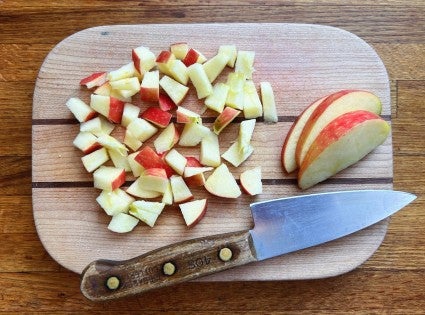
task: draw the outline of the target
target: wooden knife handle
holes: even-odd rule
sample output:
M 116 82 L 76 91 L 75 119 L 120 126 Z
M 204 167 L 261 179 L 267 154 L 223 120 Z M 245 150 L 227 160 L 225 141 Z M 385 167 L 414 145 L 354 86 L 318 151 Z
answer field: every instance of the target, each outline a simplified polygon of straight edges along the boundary
M 252 245 L 252 239 L 249 231 L 235 232 L 194 239 L 171 245 L 161 248 L 129 260 L 123 261 L 98 260 L 89 264 L 82 273 L 81 288 L 82 293 L 90 300 L 98 301 L 112 299 L 140 293 L 150 290 L 183 282 L 241 265 L 256 261 L 254 249 Z

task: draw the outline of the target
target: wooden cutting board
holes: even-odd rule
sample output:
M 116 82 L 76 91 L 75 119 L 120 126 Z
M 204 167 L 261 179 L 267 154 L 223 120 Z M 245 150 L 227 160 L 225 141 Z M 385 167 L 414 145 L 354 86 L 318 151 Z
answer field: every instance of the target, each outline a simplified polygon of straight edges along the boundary
M 383 102 L 383 118 L 391 121 L 389 81 L 385 67 L 376 52 L 360 38 L 340 29 L 316 25 L 283 24 L 163 24 L 159 25 L 104 26 L 81 31 L 63 40 L 47 55 L 37 78 L 34 94 L 32 130 L 33 144 L 32 176 L 33 208 L 35 222 L 40 239 L 48 252 L 59 264 L 79 274 L 89 262 L 100 258 L 118 260 L 127 259 L 168 244 L 196 237 L 251 228 L 253 224 L 249 207 L 251 202 L 307 193 L 364 189 L 392 189 L 392 144 L 391 137 L 360 162 L 323 183 L 303 192 L 297 188 L 294 175 L 284 175 L 280 163 L 280 150 L 287 131 L 297 115 L 314 100 L 341 89 L 365 89 L 376 93 Z M 177 208 L 169 207 L 160 216 L 154 229 L 140 223 L 132 233 L 121 235 L 107 231 L 109 218 L 94 201 L 100 191 L 93 188 L 92 175 L 86 173 L 81 162 L 82 153 L 71 145 L 80 128 L 64 104 L 69 97 L 76 96 L 88 102 L 90 93 L 79 86 L 79 80 L 92 72 L 113 70 L 131 61 L 131 49 L 141 45 L 150 47 L 156 54 L 167 49 L 171 43 L 184 41 L 211 58 L 221 44 L 235 44 L 240 50 L 254 50 L 256 55 L 254 80 L 258 86 L 260 81 L 270 81 L 275 91 L 279 120 L 276 124 L 257 123 L 253 138 L 254 154 L 239 168 L 230 168 L 236 178 L 246 169 L 256 166 L 262 166 L 264 193 L 256 197 L 243 196 L 235 200 L 220 199 L 208 194 L 201 188 L 192 190 L 197 198 L 208 197 L 209 207 L 204 220 L 192 229 L 187 229 Z M 381 243 L 386 233 L 388 219 L 367 229 L 330 243 L 203 278 L 210 281 L 310 279 L 337 275 L 353 269 L 370 257 Z M 220 136 L 221 152 L 225 151 L 237 135 L 238 123 L 233 123 Z M 192 93 L 185 102 L 185 106 L 199 112 L 201 107 Z M 199 148 L 179 148 L 183 153 L 199 155 Z M 205 121 L 213 121 L 214 113 L 208 111 L 204 113 Z M 133 101 L 144 108 L 148 105 Z

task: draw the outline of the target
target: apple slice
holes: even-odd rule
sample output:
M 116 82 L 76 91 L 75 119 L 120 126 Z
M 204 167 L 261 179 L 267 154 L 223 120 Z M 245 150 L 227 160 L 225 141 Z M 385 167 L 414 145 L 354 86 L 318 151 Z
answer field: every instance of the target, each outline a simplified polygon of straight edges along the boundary
M 181 176 L 177 175 L 172 175 L 170 178 L 170 182 L 173 195 L 174 203 L 182 203 L 187 201 L 193 199 L 193 195 L 186 184 L 184 180 Z
M 240 151 L 244 151 L 248 148 L 251 141 L 254 130 L 255 129 L 256 121 L 255 119 L 249 119 L 251 120 L 246 120 L 242 121 L 239 127 L 239 131 L 237 143 L 238 143 Z
M 179 206 L 184 219 L 187 226 L 190 228 L 196 225 L 204 216 L 206 212 L 207 208 L 207 199 L 204 199 L 200 200 L 196 200 L 180 204 Z
M 161 73 L 171 76 L 170 69 L 171 62 L 176 59 L 173 53 L 169 51 L 161 51 L 156 60 L 156 63 L 157 67 Z
M 184 59 L 187 54 L 188 50 L 189 52 L 189 47 L 187 43 L 185 42 L 181 42 L 177 43 L 174 43 L 170 45 L 170 50 L 174 55 L 177 59 L 181 60 Z
M 86 155 L 81 158 L 83 165 L 87 171 L 91 173 L 92 172 L 109 160 L 109 157 L 106 148 L 101 148 L 101 149 L 94 151 L 89 154 Z
M 226 165 L 223 163 L 215 169 L 213 173 L 209 176 L 205 183 L 204 187 L 205 187 L 207 191 L 214 195 L 225 198 L 236 198 L 241 195 L 241 191 L 236 181 Z
M 195 63 L 190 66 L 187 69 L 189 77 L 196 90 L 198 99 L 201 99 L 206 97 L 213 93 L 213 89 L 211 83 L 209 80 L 204 68 L 201 64 Z
M 146 72 L 150 71 L 156 64 L 155 60 L 156 60 L 154 53 L 147 47 L 141 46 L 136 48 L 132 49 L 132 58 L 135 69 L 137 70 L 140 75 L 144 76 Z
M 118 188 L 125 183 L 125 171 L 126 170 L 108 166 L 101 166 L 93 173 L 94 183 L 94 187 L 99 189 L 108 191 L 112 191 Z
M 170 181 L 168 181 L 168 184 L 166 189 L 163 195 L 161 202 L 167 205 L 172 205 L 173 203 L 173 195 Z
M 232 69 L 235 65 L 235 64 L 237 56 L 237 50 L 235 45 L 221 45 L 219 48 L 218 53 L 226 55 L 228 58 L 227 66 L 231 67 Z
M 147 190 L 161 192 L 159 193 L 164 193 L 166 189 L 168 182 L 167 173 L 166 175 L 165 169 L 161 168 L 148 168 L 150 169 L 145 169 L 145 171 L 141 174 L 139 178 L 142 183 L 143 183 L 143 187 Z
M 281 157 L 282 165 L 284 170 L 287 174 L 291 173 L 297 169 L 298 167 L 295 156 L 296 152 L 297 143 L 305 124 L 314 110 L 325 98 L 322 98 L 317 100 L 311 104 L 300 114 L 292 125 L 288 132 L 281 150 Z
M 138 200 L 131 204 L 129 213 L 144 222 L 151 227 L 154 226 L 157 219 L 162 212 L 165 206 L 164 203 L 148 201 Z
M 169 112 L 161 110 L 159 107 L 150 106 L 152 107 L 147 108 L 141 115 L 142 118 L 161 128 L 164 128 L 168 126 L 172 117 L 172 116 Z
M 203 165 L 215 167 L 219 166 L 221 164 L 221 160 L 219 144 L 218 136 L 214 133 L 210 131 L 206 136 L 202 138 L 201 143 L 200 161 Z
M 127 127 L 130 123 L 132 121 L 139 117 L 140 112 L 140 108 L 137 106 L 130 103 L 125 103 L 124 105 L 122 118 L 121 123 L 122 126 Z
M 140 87 L 140 97 L 142 101 L 151 102 L 158 102 L 159 98 L 159 71 L 155 70 L 157 71 L 154 71 L 146 72 L 143 77 Z
M 246 76 L 242 73 L 230 72 L 227 79 L 227 84 L 229 88 L 228 94 L 226 100 L 225 105 L 239 110 L 243 110 L 244 104 L 244 87 L 246 79 Z
M 94 110 L 88 105 L 80 99 L 75 97 L 74 97 L 67 100 L 66 105 L 71 112 L 80 123 L 85 122 L 92 119 L 93 118 L 97 115 L 96 111 Z
M 106 82 L 107 78 L 107 73 L 105 72 L 96 72 L 98 73 L 94 73 L 84 78 L 80 81 L 80 85 L 84 85 L 89 89 L 93 88 L 94 87 L 98 87 L 102 85 Z
M 91 96 L 90 107 L 110 120 L 111 122 L 120 124 L 122 116 L 125 102 L 110 96 L 105 96 L 93 94 Z
M 127 131 L 134 137 L 139 140 L 143 142 L 147 140 L 153 136 L 158 130 L 157 128 L 144 119 L 142 118 L 137 118 L 133 120 L 132 120 L 128 126 L 127 127 Z
M 146 187 L 146 183 L 139 177 L 127 188 L 126 192 L 131 195 L 137 197 L 145 199 L 150 199 L 160 197 L 162 193 L 157 191 L 149 190 Z
M 210 130 L 208 127 L 202 125 L 195 122 L 191 122 L 193 123 L 186 123 L 180 137 L 179 144 L 181 146 L 195 146 L 199 144 L 205 136 L 209 134 Z
M 76 148 L 80 149 L 84 154 L 88 154 L 92 152 L 101 148 L 101 146 L 97 141 L 97 137 L 90 132 L 79 132 L 76 138 L 74 139 L 73 144 Z
M 97 140 L 99 144 L 100 144 L 104 147 L 110 150 L 113 150 L 120 154 L 121 156 L 125 156 L 127 153 L 128 149 L 119 141 L 113 137 L 109 135 L 105 134 L 103 134 L 99 136 Z
M 357 110 L 366 110 L 379 115 L 382 108 L 381 102 L 377 96 L 370 92 L 358 90 L 343 90 L 330 95 L 318 105 L 308 119 L 298 140 L 296 151 L 296 159 L 298 167 L 302 164 L 306 154 L 315 139 L 324 127 L 337 117 L 345 113 Z
M 200 115 L 188 109 L 181 106 L 178 106 L 177 111 L 176 110 L 177 123 L 189 123 L 196 122 L 201 123 L 201 119 Z
M 243 107 L 244 117 L 247 119 L 255 118 L 260 117 L 263 115 L 263 108 L 258 94 L 255 86 L 252 80 L 247 80 L 244 85 L 244 103 Z
M 263 111 L 264 121 L 267 122 L 276 123 L 278 120 L 275 101 L 274 94 L 271 84 L 268 82 L 260 82 L 261 100 L 263 107 Z
M 165 161 L 169 164 L 168 165 L 178 174 L 182 176 L 187 163 L 187 159 L 176 150 L 174 149 L 173 149 L 167 153 L 165 157 Z
M 127 156 L 128 163 L 130 167 L 131 171 L 135 177 L 139 177 L 143 172 L 145 170 L 144 167 L 137 162 L 135 161 L 135 157 L 140 153 L 138 152 L 133 152 Z
M 251 80 L 252 78 L 252 74 L 254 71 L 254 67 L 253 67 L 255 55 L 255 51 L 245 51 L 239 50 L 237 53 L 237 58 L 235 64 L 235 72 L 239 72 L 244 74 L 247 79 Z
M 135 200 L 134 198 L 129 195 L 124 191 L 118 188 L 112 191 L 102 191 L 96 199 L 97 202 L 106 213 L 111 216 L 115 215 L 119 213 L 127 213 L 130 206 Z
M 118 151 L 114 149 L 108 149 L 108 154 L 113 163 L 113 165 L 117 168 L 121 168 L 125 170 L 126 172 L 130 172 L 131 168 L 128 161 L 128 155 L 127 151 L 121 152 Z
M 332 176 L 338 172 L 357 162 L 385 141 L 390 131 L 390 125 L 377 115 L 372 112 L 361 110 L 346 113 L 339 116 L 332 121 L 320 132 L 311 145 L 301 165 L 298 175 L 298 184 L 301 189 L 306 189 Z
M 126 233 L 132 231 L 137 225 L 139 221 L 139 219 L 125 213 L 119 213 L 115 215 L 114 215 L 111 220 L 108 226 L 108 229 L 113 232 L 120 233 Z
M 261 167 L 255 167 L 255 168 L 244 171 L 240 176 L 240 181 L 242 189 L 248 194 L 252 196 L 263 193 L 262 192 L 262 180 Z
M 164 75 L 161 79 L 159 83 L 162 88 L 165 92 L 172 100 L 176 105 L 179 105 L 183 100 L 186 96 L 189 90 L 190 89 L 186 86 L 176 81 L 170 77 L 166 75 Z
M 166 127 L 154 141 L 154 146 L 158 154 L 168 151 L 178 142 L 179 138 L 179 133 L 173 122 Z
M 161 110 L 165 111 L 169 111 L 175 109 L 177 106 L 170 97 L 166 94 L 163 94 L 161 93 L 160 92 L 158 102 L 159 100 L 159 106 Z
M 143 147 L 134 158 L 134 160 L 147 170 L 147 169 L 154 168 L 160 168 L 164 169 L 167 175 L 167 177 L 169 177 L 173 174 L 173 170 L 172 169 L 153 149 L 148 146 Z
M 219 135 L 224 128 L 228 125 L 239 115 L 241 111 L 230 107 L 225 107 L 221 114 L 218 116 L 214 122 L 213 126 L 213 130 L 215 134 Z
M 223 83 L 218 83 L 214 85 L 213 89 L 213 93 L 206 98 L 204 104 L 209 108 L 219 113 L 223 111 L 227 97 L 230 88 L 227 84 Z
M 234 166 L 237 167 L 240 165 L 253 153 L 254 149 L 252 145 L 248 144 L 244 149 L 245 150 L 240 150 L 240 146 L 238 142 L 235 142 L 220 156 L 224 159 L 230 163 Z
M 137 71 L 135 67 L 133 62 L 127 63 L 129 64 L 124 65 L 118 69 L 111 71 L 107 74 L 107 78 L 110 82 L 126 78 L 137 76 Z
M 207 61 L 202 65 L 208 78 L 211 83 L 215 81 L 216 79 L 224 69 L 228 62 L 230 56 L 227 55 L 222 53 L 219 53 Z
M 115 125 L 106 120 L 105 118 L 101 117 L 97 117 L 85 122 L 80 124 L 80 131 L 83 132 L 89 132 L 95 135 L 96 136 L 100 136 L 103 134 L 109 134 L 114 130 L 115 126 Z

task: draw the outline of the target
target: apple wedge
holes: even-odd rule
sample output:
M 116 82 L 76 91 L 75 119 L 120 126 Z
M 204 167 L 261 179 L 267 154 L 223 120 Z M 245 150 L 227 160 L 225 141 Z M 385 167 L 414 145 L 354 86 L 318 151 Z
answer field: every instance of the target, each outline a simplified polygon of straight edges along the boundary
M 137 225 L 139 221 L 139 219 L 125 213 L 119 213 L 115 215 L 114 215 L 111 220 L 108 226 L 108 229 L 113 232 L 120 233 L 126 233 L 132 231 Z
M 261 167 L 255 167 L 255 168 L 244 171 L 240 176 L 240 181 L 243 191 L 252 196 L 263 193 L 262 192 L 262 180 Z
M 118 188 L 125 183 L 125 178 L 126 176 L 125 171 L 126 170 L 108 166 L 101 166 L 93 173 L 94 183 L 94 187 L 99 189 L 108 191 L 112 191 Z
M 177 175 L 174 175 L 170 177 L 170 182 L 173 195 L 174 202 L 177 203 L 181 203 L 186 202 L 189 200 L 193 199 L 193 195 L 186 184 L 184 180 L 181 176 Z
M 80 123 L 88 121 L 95 117 L 97 114 L 95 110 L 94 110 L 88 105 L 80 99 L 75 97 L 69 99 L 66 103 L 66 105 L 71 112 L 74 116 Z
M 209 108 L 219 113 L 223 111 L 227 97 L 229 91 L 229 87 L 227 84 L 223 83 L 219 82 L 221 83 L 216 83 L 213 87 L 213 91 L 205 100 L 204 104 Z
M 162 193 L 160 192 L 147 189 L 146 184 L 146 183 L 142 181 L 144 180 L 139 177 L 127 188 L 126 192 L 131 195 L 137 197 L 145 199 L 150 199 L 160 197 Z
M 124 102 L 116 98 L 109 96 L 105 96 L 94 94 L 91 95 L 90 107 L 107 118 L 111 122 L 119 124 L 121 122 L 124 106 Z
M 90 173 L 92 172 L 109 160 L 109 157 L 106 148 L 101 148 L 86 155 L 81 158 L 84 168 Z
M 195 63 L 190 66 L 187 69 L 189 77 L 192 83 L 196 90 L 198 99 L 200 99 L 204 98 L 208 96 L 213 93 L 213 88 L 210 81 L 209 80 L 206 72 L 202 65 L 198 63 Z
M 164 75 L 159 82 L 161 87 L 176 105 L 179 105 L 183 100 L 186 96 L 189 90 L 189 88 L 166 75 Z
M 160 154 L 164 152 L 169 151 L 178 141 L 180 136 L 178 131 L 174 124 L 172 123 L 171 123 L 164 129 L 154 141 L 154 146 L 157 153 Z
M 239 115 L 241 111 L 230 107 L 225 107 L 224 109 L 216 119 L 214 122 L 213 126 L 213 130 L 215 134 L 219 135 L 224 128 L 228 125 Z
M 84 85 L 89 89 L 93 88 L 94 87 L 98 87 L 102 85 L 106 82 L 107 78 L 107 73 L 105 72 L 98 72 L 92 74 L 87 77 L 83 78 L 80 82 L 80 85 Z
M 200 200 L 196 200 L 180 204 L 179 206 L 184 219 L 187 226 L 190 228 L 196 225 L 204 216 L 206 212 L 207 208 L 207 199 L 204 199 Z
M 306 123 L 313 112 L 320 104 L 325 98 L 322 98 L 317 100 L 308 106 L 297 118 L 290 128 L 285 139 L 284 143 L 282 147 L 281 156 L 282 165 L 284 170 L 287 174 L 291 173 L 297 169 L 298 167 L 296 160 L 296 149 L 299 138 L 301 134 Z
M 154 226 L 157 219 L 162 212 L 166 204 L 160 202 L 156 202 L 139 200 L 133 202 L 130 206 L 129 213 L 135 217 L 142 221 L 151 227 Z
M 371 92 L 358 90 L 343 90 L 332 94 L 322 101 L 316 108 L 307 121 L 299 138 L 296 150 L 296 160 L 299 167 L 302 164 L 306 154 L 315 139 L 324 127 L 337 117 L 345 113 L 357 110 L 365 110 L 379 115 L 381 113 L 382 105 L 378 97 Z
M 241 195 L 241 191 L 236 181 L 226 165 L 227 164 L 222 164 L 216 168 L 206 181 L 204 186 L 208 192 L 214 195 L 225 198 L 236 198 Z
M 97 202 L 106 213 L 111 216 L 115 215 L 119 213 L 127 213 L 130 206 L 135 199 L 129 195 L 124 191 L 118 188 L 112 191 L 102 191 L 96 199 Z
M 80 132 L 89 132 L 93 134 L 98 137 L 102 135 L 103 134 L 109 134 L 114 130 L 115 126 L 115 125 L 109 122 L 106 118 L 100 117 L 99 116 L 80 124 Z
M 300 168 L 298 175 L 298 184 L 301 189 L 306 189 L 332 176 L 338 172 L 357 162 L 385 141 L 390 131 L 390 125 L 377 115 L 372 112 L 361 110 L 346 113 L 339 116 L 329 123 L 318 135 L 311 145 Z
M 187 163 L 187 159 L 175 149 L 171 149 L 167 154 L 166 153 L 165 160 L 170 167 L 179 175 L 183 175 L 183 173 Z
M 73 144 L 76 148 L 80 149 L 84 154 L 88 154 L 92 152 L 101 148 L 101 146 L 97 141 L 97 137 L 90 132 L 79 132 L 79 133 L 75 139 L 74 138 Z

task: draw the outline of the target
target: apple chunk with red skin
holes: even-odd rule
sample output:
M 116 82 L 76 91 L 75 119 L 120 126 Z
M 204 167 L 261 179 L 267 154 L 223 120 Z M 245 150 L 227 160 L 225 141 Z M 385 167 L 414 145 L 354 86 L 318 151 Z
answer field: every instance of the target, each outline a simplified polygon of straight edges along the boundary
M 385 141 L 390 131 L 390 126 L 382 118 L 375 114 L 368 111 L 360 110 L 349 112 L 337 117 L 324 128 L 322 130 L 311 145 L 300 168 L 298 175 L 298 184 L 301 189 L 306 189 L 332 176 L 338 172 L 357 162 Z
M 230 107 L 225 107 L 225 108 L 216 119 L 213 125 L 213 129 L 215 134 L 219 135 L 224 128 L 228 125 L 239 115 L 241 111 Z
M 126 170 L 108 166 L 101 166 L 93 173 L 94 183 L 94 187 L 100 189 L 107 191 L 112 191 L 118 188 L 125 183 L 125 171 Z
M 382 105 L 378 97 L 371 92 L 358 90 L 343 90 L 330 95 L 320 103 L 313 112 L 307 121 L 299 138 L 297 143 L 296 154 L 296 160 L 299 167 L 302 163 L 309 148 L 322 129 L 337 117 L 345 113 L 357 110 L 364 110 L 372 112 L 379 115 L 381 113 Z
M 204 199 L 200 200 L 196 200 L 180 204 L 179 206 L 186 224 L 189 228 L 190 228 L 196 225 L 204 216 L 206 212 L 207 208 L 207 199 Z
M 169 111 L 175 109 L 177 106 L 170 97 L 166 94 L 164 94 L 160 93 L 159 95 L 158 104 L 161 110 L 165 111 Z
M 95 110 L 94 110 L 88 105 L 80 99 L 74 97 L 69 99 L 66 103 L 66 105 L 71 112 L 80 123 L 88 121 L 95 117 L 96 117 L 97 114 Z
M 106 82 L 107 80 L 107 73 L 105 72 L 99 72 L 91 74 L 87 77 L 83 78 L 80 82 L 80 85 L 84 85 L 89 89 L 100 86 Z
M 204 187 L 205 187 L 207 191 L 214 195 L 225 198 L 236 198 L 241 195 L 241 191 L 235 180 L 233 176 L 226 165 L 227 164 L 222 164 L 217 167 L 214 171 L 208 178 L 205 183 Z
M 166 111 L 161 110 L 160 108 L 151 106 L 153 107 L 151 107 L 147 108 L 141 115 L 141 117 L 150 122 L 161 128 L 164 128 L 168 126 L 173 115 Z
M 125 102 L 113 97 L 109 96 L 105 96 L 93 94 L 92 93 L 91 98 L 90 107 L 110 120 L 111 122 L 119 124 L 121 121 Z
M 145 169 L 156 168 L 160 168 L 164 169 L 167 175 L 167 177 L 169 177 L 174 173 L 171 167 L 149 146 L 144 146 L 146 147 L 142 148 L 134 158 L 134 160 L 138 163 Z
M 150 71 L 152 72 L 147 72 L 145 73 L 140 86 L 140 97 L 142 101 L 151 102 L 158 102 L 159 98 L 159 71 Z

